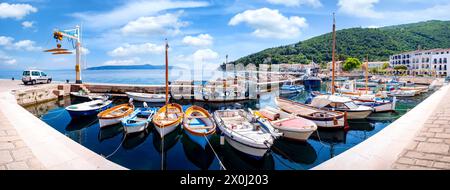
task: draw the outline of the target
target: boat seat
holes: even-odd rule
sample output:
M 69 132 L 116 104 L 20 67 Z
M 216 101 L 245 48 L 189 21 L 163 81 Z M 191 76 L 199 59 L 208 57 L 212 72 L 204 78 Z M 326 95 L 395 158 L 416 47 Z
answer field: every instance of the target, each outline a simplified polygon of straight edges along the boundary
M 209 118 L 206 116 L 189 116 L 185 118 L 189 119 L 196 119 Z
M 194 127 L 188 127 L 193 130 L 202 129 L 211 129 L 214 127 L 212 126 L 198 126 Z

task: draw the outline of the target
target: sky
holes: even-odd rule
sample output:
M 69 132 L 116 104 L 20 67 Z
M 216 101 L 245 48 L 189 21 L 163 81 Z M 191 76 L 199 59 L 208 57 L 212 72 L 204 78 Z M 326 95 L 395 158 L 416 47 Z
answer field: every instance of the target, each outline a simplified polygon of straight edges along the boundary
M 450 20 L 450 0 L 111 0 L 107 1 L 89 0 L 13 0 L 0 2 L 0 70 L 19 70 L 32 68 L 43 69 L 73 69 L 75 64 L 75 55 L 52 55 L 42 50 L 56 48 L 56 42 L 52 35 L 55 29 L 70 29 L 78 25 L 82 27 L 83 66 L 89 67 L 107 65 L 126 65 L 145 64 L 160 65 L 164 64 L 164 39 L 168 38 L 169 48 L 169 64 L 187 68 L 202 66 L 208 68 L 215 68 L 225 61 L 227 54 L 229 61 L 272 47 L 296 43 L 332 31 L 332 12 L 336 13 L 337 30 L 355 27 L 372 28 L 430 20 Z M 73 49 L 73 44 L 63 39 L 62 48 Z

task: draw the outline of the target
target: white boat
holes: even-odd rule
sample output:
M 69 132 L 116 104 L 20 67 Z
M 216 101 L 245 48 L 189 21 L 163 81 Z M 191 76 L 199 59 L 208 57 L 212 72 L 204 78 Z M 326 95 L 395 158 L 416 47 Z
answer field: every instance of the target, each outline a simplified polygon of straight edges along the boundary
M 146 107 L 142 108 L 138 108 L 132 113 L 121 120 L 121 122 L 124 128 L 124 132 L 128 134 L 132 133 L 136 133 L 144 131 L 148 126 L 151 121 L 153 116 L 156 113 L 157 109 L 155 108 L 151 108 Z
M 358 105 L 361 105 L 371 107 L 373 108 L 375 113 L 395 111 L 396 101 L 397 100 L 394 96 L 392 100 L 377 98 L 372 99 L 372 101 L 356 101 L 354 102 Z
M 313 121 L 292 115 L 281 110 L 270 107 L 266 107 L 254 112 L 257 117 L 258 121 L 265 126 L 270 126 L 278 130 L 278 132 L 281 132 L 283 137 L 294 140 L 305 141 L 311 136 L 313 132 L 317 130 L 317 125 Z
M 388 93 L 389 96 L 402 97 L 413 97 L 417 95 L 417 91 L 415 90 L 393 90 Z
M 178 104 L 172 103 L 170 103 L 165 105 L 157 111 L 157 113 L 153 116 L 152 120 L 155 125 L 156 132 L 157 131 L 160 135 L 160 137 L 163 137 L 168 134 L 175 130 L 182 122 L 183 120 L 183 115 L 182 106 Z
M 100 95 L 88 94 L 83 91 L 78 91 L 80 92 L 70 92 L 71 95 L 75 97 L 80 98 L 91 100 L 99 100 L 108 99 L 108 96 L 104 95 Z
M 373 112 L 373 108 L 367 106 L 359 105 L 358 105 L 349 98 L 333 95 L 319 95 L 321 96 L 316 96 L 312 101 L 310 105 L 317 108 L 336 111 L 346 112 L 347 114 L 347 118 L 350 119 L 362 119 L 366 118 Z
M 136 101 L 147 102 L 155 102 L 153 103 L 160 102 L 165 102 L 165 94 L 152 94 L 146 93 L 128 92 L 124 92 L 127 94 L 128 98 L 132 99 Z
M 126 117 L 127 116 L 132 113 L 134 109 L 134 106 L 131 101 L 129 104 L 123 104 L 115 106 L 99 113 L 97 116 L 99 119 L 99 124 L 101 128 L 103 127 L 112 125 L 120 123 L 122 118 Z
M 231 146 L 239 151 L 258 159 L 263 157 L 267 152 L 273 144 L 274 138 L 271 133 L 257 122 L 252 115 L 248 113 L 241 109 L 237 110 L 219 110 L 214 113 L 214 118 L 225 139 Z

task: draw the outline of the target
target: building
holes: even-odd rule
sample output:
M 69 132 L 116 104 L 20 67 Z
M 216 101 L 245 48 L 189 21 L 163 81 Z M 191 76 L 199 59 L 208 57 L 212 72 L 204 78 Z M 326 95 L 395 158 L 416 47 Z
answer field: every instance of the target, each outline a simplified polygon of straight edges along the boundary
M 408 69 L 407 73 L 415 75 L 429 75 L 446 76 L 450 76 L 450 70 L 449 66 L 450 56 L 450 48 L 445 49 L 441 49 L 421 50 L 412 51 L 394 55 L 390 56 L 390 66 L 393 67 L 401 65 L 405 65 Z
M 368 62 L 368 68 L 371 69 L 375 68 L 380 69 L 382 69 L 383 65 L 384 64 L 388 62 Z

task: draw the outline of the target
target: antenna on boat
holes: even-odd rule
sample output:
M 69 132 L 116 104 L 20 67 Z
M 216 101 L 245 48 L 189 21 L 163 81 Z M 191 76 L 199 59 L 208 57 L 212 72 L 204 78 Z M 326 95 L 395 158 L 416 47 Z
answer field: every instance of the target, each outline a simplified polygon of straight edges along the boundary
M 335 54 L 336 38 L 336 34 L 335 30 L 336 26 L 335 23 L 335 13 L 333 12 L 333 31 L 332 38 L 333 36 L 332 53 L 332 81 L 331 94 L 334 95 L 335 91 Z

